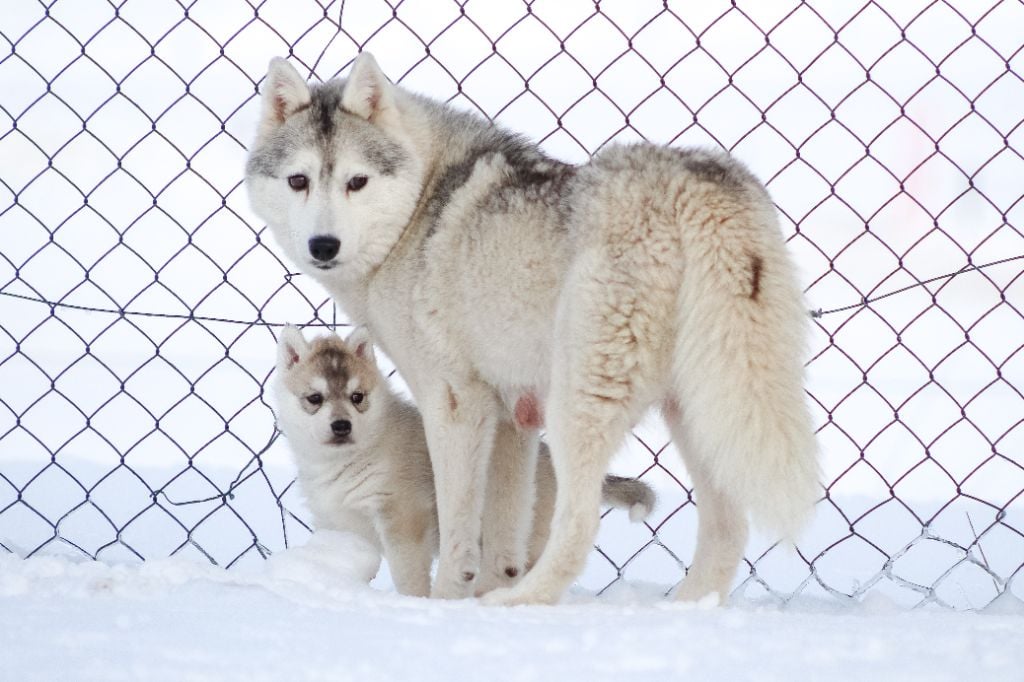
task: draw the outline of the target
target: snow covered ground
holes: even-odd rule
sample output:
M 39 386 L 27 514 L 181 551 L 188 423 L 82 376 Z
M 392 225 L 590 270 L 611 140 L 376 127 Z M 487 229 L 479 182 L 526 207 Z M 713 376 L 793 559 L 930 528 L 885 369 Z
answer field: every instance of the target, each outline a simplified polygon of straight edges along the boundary
M 226 571 L 179 558 L 121 565 L 51 556 L 23 560 L 0 554 L 0 680 L 359 680 L 777 680 L 1020 680 L 1024 662 L 1024 604 L 1009 592 L 980 614 L 923 609 L 909 612 L 876 595 L 855 607 L 804 599 L 781 609 L 744 600 L 722 608 L 680 605 L 661 598 L 664 586 L 631 583 L 598 598 L 576 591 L 561 606 L 490 609 L 471 602 L 447 603 L 397 596 L 385 582 L 378 591 L 351 581 L 350 567 L 330 563 L 330 544 L 311 551 L 295 547 L 250 570 Z

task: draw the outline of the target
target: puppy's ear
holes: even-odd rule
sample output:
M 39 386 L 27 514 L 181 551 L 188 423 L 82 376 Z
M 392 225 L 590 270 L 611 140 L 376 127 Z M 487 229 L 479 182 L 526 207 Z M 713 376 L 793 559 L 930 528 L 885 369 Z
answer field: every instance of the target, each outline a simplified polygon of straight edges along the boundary
M 276 57 L 271 60 L 262 87 L 262 109 L 258 132 L 258 139 L 266 136 L 284 123 L 286 119 L 300 109 L 310 104 L 311 99 L 309 86 L 294 67 L 282 58 Z
M 289 370 L 302 360 L 306 358 L 309 352 L 309 345 L 300 331 L 292 325 L 287 325 L 282 330 L 278 342 L 278 356 L 277 365 L 278 371 L 284 372 Z
M 351 334 L 346 338 L 346 343 L 355 355 L 357 357 L 365 359 L 375 364 L 375 356 L 373 346 L 366 326 L 359 326 L 353 330 Z
M 342 96 L 342 105 L 346 110 L 371 122 L 383 125 L 396 120 L 397 114 L 394 98 L 394 87 L 381 70 L 372 54 L 368 52 L 362 52 L 355 60 L 346 82 Z

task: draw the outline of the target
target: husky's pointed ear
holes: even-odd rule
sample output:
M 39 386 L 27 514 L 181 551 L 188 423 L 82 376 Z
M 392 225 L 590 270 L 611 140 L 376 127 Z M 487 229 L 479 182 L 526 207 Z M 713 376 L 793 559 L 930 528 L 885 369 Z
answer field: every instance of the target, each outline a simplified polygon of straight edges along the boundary
M 375 364 L 375 356 L 373 346 L 366 326 L 359 326 L 353 330 L 346 340 L 346 343 L 356 356 L 356 357 L 363 358 Z
M 270 63 L 262 87 L 262 109 L 258 136 L 263 137 L 281 125 L 290 116 L 300 109 L 310 104 L 311 98 L 309 86 L 294 67 L 281 57 L 274 57 Z
M 383 73 L 372 54 L 368 52 L 361 52 L 355 60 L 345 86 L 342 96 L 342 106 L 348 111 L 374 123 L 383 123 L 395 117 L 394 87 Z
M 282 330 L 278 342 L 278 357 L 277 366 L 279 371 L 287 371 L 307 356 L 309 351 L 309 345 L 299 329 L 291 325 L 287 325 Z

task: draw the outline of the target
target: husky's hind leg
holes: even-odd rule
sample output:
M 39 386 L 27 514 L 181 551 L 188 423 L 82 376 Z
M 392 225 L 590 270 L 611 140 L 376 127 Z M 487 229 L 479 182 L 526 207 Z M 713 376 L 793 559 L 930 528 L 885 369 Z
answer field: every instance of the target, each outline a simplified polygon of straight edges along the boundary
M 555 506 L 549 539 L 537 563 L 516 586 L 493 591 L 484 597 L 485 602 L 494 605 L 506 605 L 555 602 L 582 569 L 598 528 L 602 484 L 609 460 L 630 425 L 623 408 L 615 415 L 611 406 L 601 405 L 597 396 L 577 393 L 573 399 L 561 400 L 554 392 L 547 420 L 555 475 L 558 482 Z M 567 409 L 559 409 L 554 405 L 567 405 Z
M 556 492 L 555 476 L 549 451 L 545 443 L 539 443 L 536 473 L 533 525 L 527 552 L 527 568 L 531 568 L 539 558 L 548 540 L 555 502 Z M 631 521 L 640 522 L 651 514 L 656 502 L 656 496 L 653 489 L 646 483 L 636 478 L 627 478 L 608 474 L 604 476 L 602 487 L 602 504 L 611 507 L 626 510 Z
M 707 453 L 687 435 L 682 427 L 678 408 L 668 404 L 664 410 L 665 421 L 693 483 L 697 501 L 698 521 L 697 544 L 692 564 L 675 597 L 680 600 L 695 601 L 716 593 L 720 603 L 726 600 L 748 537 L 748 522 L 745 509 L 714 481 L 710 474 Z
M 639 291 L 631 274 L 612 271 L 598 258 L 585 262 L 582 257 L 568 277 L 556 320 L 554 336 L 559 342 L 555 353 L 546 417 L 547 437 L 557 484 L 556 500 L 549 540 L 536 565 L 517 586 L 492 592 L 484 598 L 486 603 L 500 605 L 555 602 L 583 568 L 597 531 L 603 480 L 610 459 L 643 406 L 639 397 L 650 391 L 654 365 L 648 337 L 648 320 L 639 310 L 638 298 L 649 293 Z
M 503 421 L 498 423 L 490 464 L 483 515 L 481 573 L 476 584 L 476 594 L 480 595 L 499 587 L 514 584 L 525 571 L 527 560 L 527 547 L 532 525 L 538 434 L 535 428 L 521 429 L 510 421 Z

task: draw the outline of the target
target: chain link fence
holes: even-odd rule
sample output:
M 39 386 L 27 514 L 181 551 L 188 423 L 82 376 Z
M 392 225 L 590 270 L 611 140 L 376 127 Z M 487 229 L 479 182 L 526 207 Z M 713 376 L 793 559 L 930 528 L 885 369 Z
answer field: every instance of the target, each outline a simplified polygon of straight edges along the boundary
M 0 548 L 25 556 L 56 551 L 113 561 L 189 554 L 232 568 L 303 540 L 309 531 L 263 392 L 274 360 L 274 327 L 284 322 L 325 326 L 344 324 L 321 289 L 292 271 L 248 209 L 240 175 L 258 111 L 258 87 L 270 56 L 285 55 L 313 79 L 343 74 L 358 50 L 371 49 L 392 79 L 522 131 L 558 157 L 580 163 L 612 140 L 724 146 L 750 165 L 772 191 L 816 316 L 808 385 L 822 447 L 827 486 L 815 522 L 795 553 L 755 537 L 736 590 L 748 598 L 787 601 L 797 595 L 858 599 L 876 592 L 904 604 L 980 608 L 1007 591 L 1020 596 L 1024 555 L 1024 330 L 1022 269 L 1024 210 L 1024 6 L 1019 0 L 860 2 L 681 2 L 309 0 L 54 0 L 5 5 L 0 31 Z M 607 514 L 582 583 L 598 591 L 633 579 L 666 585 L 682 578 L 694 544 L 696 510 L 689 483 L 663 431 L 644 422 L 615 464 L 620 473 L 643 476 L 662 493 L 654 518 L 639 526 Z

